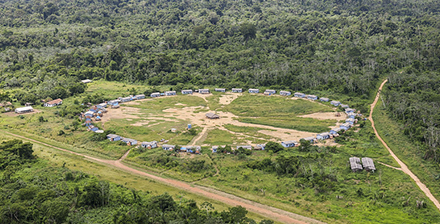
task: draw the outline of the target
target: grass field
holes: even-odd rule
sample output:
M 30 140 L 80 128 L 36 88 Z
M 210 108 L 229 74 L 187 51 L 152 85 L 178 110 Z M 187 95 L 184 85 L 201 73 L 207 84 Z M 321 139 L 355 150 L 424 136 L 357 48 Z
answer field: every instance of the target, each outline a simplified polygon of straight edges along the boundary
M 176 95 L 178 96 L 166 97 L 162 97 L 155 99 L 148 100 L 138 104 L 137 103 L 133 104 L 126 104 L 131 107 L 141 108 L 143 113 L 149 113 L 158 114 L 163 113 L 162 111 L 169 108 L 174 108 L 181 109 L 187 107 L 198 106 L 202 106 L 204 107 L 208 104 L 201 98 L 196 96 L 188 95 Z

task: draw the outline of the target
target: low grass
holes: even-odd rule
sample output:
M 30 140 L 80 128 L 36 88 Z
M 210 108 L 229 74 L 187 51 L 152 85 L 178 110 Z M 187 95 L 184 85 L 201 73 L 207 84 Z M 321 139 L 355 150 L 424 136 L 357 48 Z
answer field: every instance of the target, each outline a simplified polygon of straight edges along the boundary
M 231 131 L 244 134 L 250 136 L 255 139 L 257 138 L 261 138 L 266 140 L 268 141 L 274 139 L 281 140 L 272 136 L 261 133 L 259 133 L 259 131 L 264 130 L 273 130 L 271 129 L 267 129 L 254 127 L 240 126 L 239 126 L 228 124 L 224 125 L 223 126 L 223 127 Z
M 204 144 L 215 145 L 230 145 L 237 144 L 240 140 L 237 136 L 226 131 L 217 129 L 213 129 L 209 131 L 207 137 L 204 142 Z
M 152 113 L 154 114 L 163 113 L 163 110 L 170 108 L 182 109 L 186 107 L 199 106 L 206 107 L 207 103 L 201 98 L 196 96 L 190 95 L 178 95 L 176 96 L 164 97 L 160 97 L 149 100 L 143 101 L 136 101 L 140 104 L 126 104 L 125 106 L 134 107 L 143 109 L 143 113 Z
M 321 120 L 310 118 L 302 118 L 293 116 L 289 116 L 284 116 L 262 117 L 258 118 L 242 117 L 238 118 L 238 121 L 245 123 L 257 124 L 270 126 L 289 129 L 295 129 L 293 130 L 312 132 L 317 133 L 329 131 L 329 127 L 336 125 L 336 120 Z
M 375 122 L 376 128 L 379 134 L 382 138 L 401 161 L 405 163 L 408 167 L 430 190 L 433 195 L 440 201 L 440 166 L 432 161 L 423 160 L 424 155 L 420 145 L 415 144 L 408 139 L 403 133 L 403 129 L 402 125 L 395 122 L 388 116 L 381 99 L 379 99 L 373 114 L 373 118 Z

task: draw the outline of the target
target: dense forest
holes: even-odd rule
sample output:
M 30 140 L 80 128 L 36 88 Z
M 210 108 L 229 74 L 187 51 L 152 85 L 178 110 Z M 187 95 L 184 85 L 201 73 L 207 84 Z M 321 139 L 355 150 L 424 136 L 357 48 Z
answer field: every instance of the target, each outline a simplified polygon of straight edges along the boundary
M 23 142 L 19 140 L 12 140 L 0 143 L 0 223 L 156 223 L 256 223 L 255 221 L 246 217 L 247 211 L 242 207 L 232 207 L 223 212 L 214 211 L 214 207 L 208 201 L 198 206 L 194 200 L 185 200 L 175 201 L 169 194 L 154 195 L 147 191 L 143 192 L 129 189 L 121 185 L 115 185 L 84 173 L 70 170 L 64 167 L 54 167 L 43 160 L 36 158 L 33 154 L 32 144 Z M 269 224 L 274 222 L 264 219 L 260 224 Z

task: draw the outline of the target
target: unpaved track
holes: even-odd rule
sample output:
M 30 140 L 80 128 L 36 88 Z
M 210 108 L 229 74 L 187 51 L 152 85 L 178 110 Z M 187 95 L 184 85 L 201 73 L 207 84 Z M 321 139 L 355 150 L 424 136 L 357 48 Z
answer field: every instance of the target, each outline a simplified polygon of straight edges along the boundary
M 134 169 L 123 164 L 120 162 L 129 154 L 129 150 L 118 160 L 109 160 L 101 159 L 85 155 L 47 144 L 39 141 L 18 135 L 2 130 L 4 132 L 10 135 L 46 146 L 52 148 L 86 158 L 90 160 L 106 164 L 120 169 L 125 171 L 149 178 L 179 189 L 208 198 L 233 206 L 241 206 L 252 212 L 280 222 L 287 223 L 305 224 L 306 223 L 324 223 L 317 220 L 279 209 L 241 198 L 234 195 L 219 191 L 210 188 L 198 186 L 193 186 L 185 182 L 161 177 Z
M 380 136 L 376 130 L 373 118 L 373 114 L 374 108 L 379 99 L 382 88 L 387 81 L 387 78 L 380 86 L 378 90 L 378 92 L 374 101 L 372 105 L 371 106 L 369 119 L 371 122 L 374 132 L 377 137 L 387 149 L 392 156 L 398 163 L 401 167 L 401 170 L 405 173 L 409 175 L 430 200 L 434 203 L 436 207 L 440 210 L 440 204 L 436 198 L 432 195 L 430 191 L 426 186 L 426 185 L 421 182 L 417 176 L 412 173 L 406 165 L 406 164 L 401 161 L 393 152 L 384 141 Z

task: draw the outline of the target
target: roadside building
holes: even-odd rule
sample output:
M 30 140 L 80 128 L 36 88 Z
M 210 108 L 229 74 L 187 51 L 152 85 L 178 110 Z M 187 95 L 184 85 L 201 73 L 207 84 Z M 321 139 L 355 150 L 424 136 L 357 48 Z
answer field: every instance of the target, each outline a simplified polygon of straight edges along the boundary
M 162 148 L 165 150 L 174 150 L 175 149 L 175 145 L 171 145 L 166 144 L 162 145 Z
M 329 100 L 329 98 L 323 97 L 322 98 L 321 96 L 320 101 L 324 102 L 328 102 Z
M 89 79 L 84 79 L 86 80 L 81 80 L 81 82 L 87 84 L 87 83 L 91 83 L 93 81 Z
M 356 109 L 352 108 L 346 108 L 345 111 L 345 113 L 348 113 L 346 114 L 351 113 L 355 113 L 356 111 Z
M 128 138 L 123 138 L 120 140 L 126 143 L 126 144 L 130 146 L 137 145 L 137 140 L 132 139 Z
M 118 98 L 122 101 L 120 102 L 128 102 L 132 100 L 132 98 L 130 97 L 120 97 Z
M 141 147 L 150 149 L 157 148 L 157 141 L 152 141 L 150 142 L 143 142 L 141 143 Z
M 237 149 L 242 148 L 250 150 L 252 150 L 252 146 L 250 145 L 240 145 L 236 147 Z
M 340 127 L 341 129 L 346 130 L 347 130 L 353 126 L 349 123 L 343 123 L 345 124 L 341 124 Z
M 154 92 L 156 93 L 152 93 L 151 92 L 150 97 L 159 97 L 162 95 L 158 92 Z
M 276 90 L 266 89 L 264 93 L 266 95 L 271 95 L 276 94 Z
M 296 92 L 295 94 L 294 92 L 294 97 L 303 98 L 306 96 L 304 93 Z
M 63 100 L 61 99 L 57 99 L 44 103 L 44 107 L 54 107 L 62 104 Z
M 199 89 L 198 93 L 199 92 L 201 94 L 209 94 L 210 92 L 210 90 L 208 89 Z
M 374 163 L 372 159 L 367 157 L 363 157 L 365 158 L 362 158 L 362 162 L 363 168 L 367 171 L 373 171 L 373 173 L 376 169 Z
M 331 104 L 334 106 L 339 106 L 341 104 L 340 101 L 331 101 Z
M 306 137 L 299 140 L 301 140 L 308 141 L 312 143 L 313 145 L 315 143 L 316 139 L 316 137 Z
M 306 98 L 310 100 L 316 100 L 319 98 L 315 95 L 307 95 Z
M 251 93 L 259 93 L 259 89 L 249 89 L 248 92 Z
M 108 139 L 111 141 L 120 141 L 121 139 L 122 138 L 118 135 L 114 134 L 108 134 L 107 136 L 107 140 Z
M 323 140 L 328 139 L 332 136 L 331 135 L 329 132 L 323 132 L 325 133 L 321 133 L 317 135 L 317 139 L 319 140 Z
M 340 104 L 341 107 L 345 109 L 345 108 L 349 108 L 349 105 L 345 104 Z
M 140 95 L 136 95 L 132 98 L 139 100 L 140 99 L 144 99 L 147 97 L 143 94 L 138 94 Z
M 352 171 L 355 172 L 363 170 L 362 165 L 360 163 L 360 159 L 357 157 L 351 157 L 349 158 L 350 166 Z
M 165 94 L 167 96 L 172 96 L 176 95 L 176 91 L 166 91 Z
M 224 88 L 215 88 L 215 91 L 218 92 L 224 92 L 227 90 Z
M 297 141 L 293 140 L 289 141 L 282 141 L 281 144 L 282 146 L 287 148 L 290 147 L 295 147 L 299 145 L 299 143 Z
M 265 150 L 265 146 L 267 145 L 264 144 L 257 144 L 254 148 L 254 150 Z
M 27 107 L 16 108 L 15 111 L 15 113 L 19 113 L 19 114 L 23 113 L 27 113 L 32 112 L 34 111 L 32 107 L 31 106 L 27 106 Z
M 242 93 L 242 88 L 232 88 L 232 92 L 235 93 Z
M 335 128 L 331 130 L 330 129 L 330 134 L 332 134 L 334 136 L 338 136 L 340 131 L 344 130 L 339 127 L 336 128 Z
M 180 92 L 184 95 L 191 94 L 193 94 L 193 91 L 191 90 L 183 90 Z
M 285 96 L 290 96 L 291 94 L 291 92 L 289 91 L 280 91 L 280 95 Z

